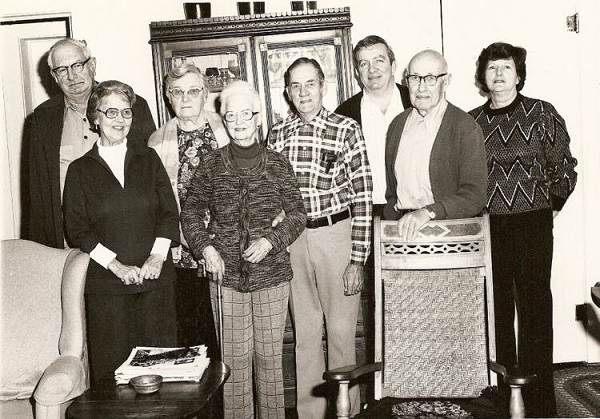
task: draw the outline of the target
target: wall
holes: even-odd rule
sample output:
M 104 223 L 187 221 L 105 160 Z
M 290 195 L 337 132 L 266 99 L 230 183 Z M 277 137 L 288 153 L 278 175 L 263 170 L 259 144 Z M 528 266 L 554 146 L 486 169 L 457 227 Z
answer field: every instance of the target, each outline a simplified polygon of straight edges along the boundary
M 136 92 L 147 99 L 156 121 L 156 104 L 151 51 L 149 43 L 149 22 L 184 19 L 182 1 L 156 0 L 149 2 L 140 0 L 128 1 L 106 0 L 101 2 L 86 0 L 54 0 L 50 3 L 40 0 L 4 0 L 1 13 L 5 15 L 32 14 L 69 11 L 72 15 L 73 33 L 75 37 L 86 39 L 94 54 L 98 59 L 97 80 L 118 79 L 130 83 Z M 352 36 L 356 41 L 370 33 L 376 33 L 388 40 L 396 52 L 399 63 L 407 62 L 414 51 L 428 47 L 440 49 L 441 44 L 438 0 L 408 0 L 393 2 L 386 0 L 373 0 L 366 2 L 355 0 L 319 0 L 319 8 L 350 6 L 354 25 Z M 232 0 L 212 1 L 212 16 L 237 15 L 236 2 Z M 266 13 L 290 10 L 289 0 L 266 0 Z M 386 10 L 385 15 L 373 17 L 373 10 Z M 415 15 L 421 16 L 419 23 L 412 20 Z M 406 39 L 410 39 L 410 48 L 406 47 Z M 398 77 L 402 74 L 402 68 L 398 69 Z
M 511 33 L 510 41 L 530 48 L 531 63 L 527 89 L 530 94 L 553 101 L 567 120 L 573 139 L 573 152 L 579 159 L 580 182 L 573 198 L 557 220 L 553 286 L 556 304 L 556 361 L 600 360 L 600 345 L 586 337 L 578 322 L 574 322 L 574 305 L 589 300 L 589 286 L 600 279 L 595 263 L 598 252 L 597 240 L 600 224 L 596 211 L 600 204 L 600 189 L 592 183 L 600 174 L 600 151 L 597 139 L 600 132 L 598 100 L 600 93 L 597 50 L 600 21 L 600 6 L 596 0 L 568 0 L 558 7 L 549 8 L 549 4 L 560 4 L 537 0 L 527 13 L 518 14 L 519 2 L 510 0 L 511 8 L 504 14 L 491 11 L 487 3 L 464 0 L 443 1 L 445 10 L 445 43 L 454 79 L 449 90 L 449 98 L 466 110 L 482 102 L 472 83 L 475 59 L 481 48 L 503 33 Z M 148 24 L 152 21 L 183 19 L 182 1 L 156 0 L 152 1 L 80 0 L 27 1 L 3 0 L 2 15 L 71 12 L 74 36 L 86 39 L 98 59 L 97 80 L 119 79 L 130 83 L 136 91 L 147 99 L 156 119 L 156 107 Z M 398 63 L 397 81 L 401 77 L 403 66 L 414 53 L 426 47 L 441 49 L 440 0 L 318 0 L 319 8 L 350 6 L 354 25 L 352 35 L 354 42 L 371 33 L 383 36 L 393 46 Z M 563 25 L 565 16 L 580 11 L 582 32 L 566 40 L 549 39 L 543 54 L 529 45 L 545 45 L 532 35 L 552 24 Z M 212 5 L 213 16 L 237 14 L 234 0 L 213 0 Z M 580 69 L 581 80 L 545 75 L 548 69 L 560 69 Z M 266 12 L 286 11 L 290 9 L 289 2 L 282 0 L 267 0 Z M 487 39 L 476 28 L 486 28 Z M 563 60 L 565 54 L 574 59 Z M 560 42 L 554 50 L 553 42 Z M 575 89 L 566 94 L 564 89 Z
M 577 188 L 554 222 L 554 251 L 552 288 L 555 299 L 554 306 L 556 315 L 554 324 L 556 361 L 561 362 L 582 359 L 598 359 L 597 354 L 588 358 L 588 351 L 598 347 L 575 320 L 575 306 L 589 298 L 589 288 L 586 284 L 585 228 L 582 220 L 586 219 L 584 201 L 585 194 L 589 187 L 581 174 L 589 169 L 589 161 L 585 158 L 584 115 L 576 104 L 583 103 L 582 88 L 585 83 L 581 76 L 581 69 L 586 60 L 583 39 L 591 34 L 590 26 L 581 29 L 580 33 L 566 31 L 566 17 L 580 11 L 582 18 L 590 18 L 590 12 L 579 10 L 580 5 L 587 2 L 572 0 L 550 3 L 544 0 L 505 0 L 502 7 L 494 11 L 493 16 L 488 15 L 489 4 L 476 0 L 444 1 L 444 35 L 446 54 L 453 76 L 449 92 L 449 99 L 466 109 L 471 109 L 486 101 L 479 94 L 474 84 L 475 63 L 482 48 L 496 41 L 505 41 L 527 48 L 527 76 L 523 94 L 530 97 L 542 98 L 552 103 L 565 120 L 571 137 L 571 151 L 579 160 L 578 171 L 580 176 Z M 544 14 L 538 26 L 532 19 L 543 8 Z

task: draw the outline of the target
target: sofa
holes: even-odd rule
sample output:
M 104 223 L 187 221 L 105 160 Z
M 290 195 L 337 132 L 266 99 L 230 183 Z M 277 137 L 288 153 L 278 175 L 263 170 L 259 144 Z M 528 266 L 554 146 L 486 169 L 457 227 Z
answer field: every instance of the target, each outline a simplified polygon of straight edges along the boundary
M 89 256 L 76 249 L 63 250 L 50 248 L 28 240 L 3 240 L 0 245 L 1 263 L 1 292 L 0 335 L 1 344 L 0 369 L 0 417 L 5 419 L 12 418 L 28 418 L 45 419 L 63 418 L 69 402 L 89 387 L 86 347 L 85 342 L 84 288 Z

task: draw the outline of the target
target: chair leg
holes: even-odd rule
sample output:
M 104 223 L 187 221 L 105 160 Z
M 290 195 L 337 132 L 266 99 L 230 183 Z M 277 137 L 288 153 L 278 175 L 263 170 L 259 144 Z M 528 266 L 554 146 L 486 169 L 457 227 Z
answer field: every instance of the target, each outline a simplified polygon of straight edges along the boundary
M 510 402 L 510 417 L 513 419 L 521 419 L 525 418 L 525 408 L 520 385 L 510 385 L 511 389 Z
M 348 419 L 350 414 L 350 408 L 349 385 L 349 380 L 342 380 L 338 382 L 339 384 L 338 394 L 336 402 L 336 414 L 337 418 L 344 419 Z

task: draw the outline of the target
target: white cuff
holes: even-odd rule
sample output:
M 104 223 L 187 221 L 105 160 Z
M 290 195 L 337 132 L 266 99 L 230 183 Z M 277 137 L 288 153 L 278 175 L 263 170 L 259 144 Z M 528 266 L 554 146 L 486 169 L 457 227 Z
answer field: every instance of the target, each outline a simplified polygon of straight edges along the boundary
M 161 237 L 157 237 L 155 240 L 153 247 L 151 250 L 150 254 L 157 254 L 162 256 L 165 261 L 170 248 L 171 242 L 171 240 L 166 238 Z
M 106 269 L 108 269 L 107 265 L 118 256 L 112 251 L 104 246 L 99 242 L 90 253 L 90 256 L 93 260 Z

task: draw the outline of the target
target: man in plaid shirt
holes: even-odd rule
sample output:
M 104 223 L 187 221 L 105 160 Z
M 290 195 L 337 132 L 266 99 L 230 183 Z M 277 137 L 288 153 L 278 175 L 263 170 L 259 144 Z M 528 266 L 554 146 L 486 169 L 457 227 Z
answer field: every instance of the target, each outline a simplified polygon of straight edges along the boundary
M 297 409 L 299 418 L 325 418 L 326 398 L 313 396 L 314 388 L 323 383 L 322 375 L 325 369 L 322 347 L 323 316 L 327 332 L 328 364 L 329 369 L 355 363 L 355 332 L 364 274 L 364 265 L 370 250 L 372 199 L 372 182 L 365 144 L 359 125 L 352 119 L 330 112 L 323 107 L 322 102 L 326 89 L 324 73 L 316 60 L 303 57 L 293 62 L 284 75 L 287 94 L 297 112 L 273 126 L 269 138 L 270 147 L 288 157 L 294 169 L 308 216 L 307 228 L 289 249 L 294 277 L 291 283 L 290 302 L 295 325 L 296 345 Z M 359 412 L 360 398 L 358 385 L 351 389 L 352 416 Z

